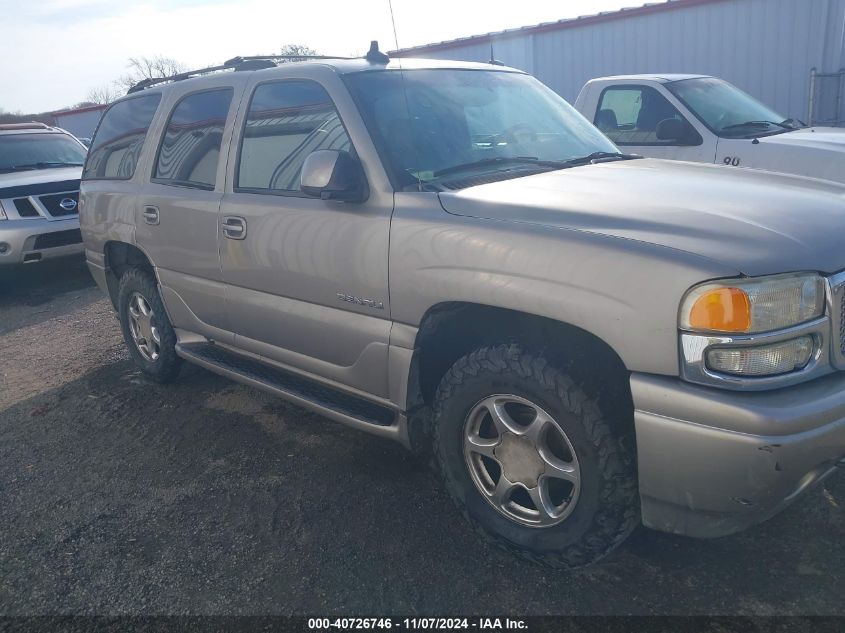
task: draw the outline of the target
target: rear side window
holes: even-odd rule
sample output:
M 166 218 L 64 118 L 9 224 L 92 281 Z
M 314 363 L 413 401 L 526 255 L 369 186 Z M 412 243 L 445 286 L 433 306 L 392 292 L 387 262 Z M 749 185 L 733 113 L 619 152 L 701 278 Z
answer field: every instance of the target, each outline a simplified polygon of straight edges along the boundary
M 227 88 L 188 95 L 178 102 L 171 115 L 164 133 L 159 150 L 153 178 L 156 182 L 214 190 L 224 127 L 233 95 L 233 89 Z
M 129 179 L 133 176 L 146 136 L 150 124 L 160 101 L 161 95 L 157 93 L 132 98 L 116 103 L 106 111 L 94 137 L 83 172 L 83 179 Z
M 673 145 L 673 141 L 658 140 L 657 127 L 662 120 L 673 118 L 683 120 L 682 116 L 668 100 L 655 89 L 645 86 L 620 86 L 606 89 L 602 95 L 594 123 L 603 132 L 618 145 Z
M 238 189 L 280 192 L 300 192 L 300 169 L 306 157 L 316 150 L 329 149 L 350 151 L 351 143 L 332 101 L 323 87 L 312 81 L 292 80 L 259 85 L 252 97 L 242 136 L 236 185 Z

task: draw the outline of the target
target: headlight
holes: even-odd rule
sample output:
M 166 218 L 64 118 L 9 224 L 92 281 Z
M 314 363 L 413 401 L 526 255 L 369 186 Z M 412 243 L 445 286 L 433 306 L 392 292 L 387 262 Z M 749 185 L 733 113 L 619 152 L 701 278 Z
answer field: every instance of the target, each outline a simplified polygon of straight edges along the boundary
M 0 220 L 6 220 L 8 219 L 4 209 L 2 203 L 0 203 Z
M 746 334 L 774 331 L 797 325 L 821 316 L 824 310 L 824 280 L 817 274 L 791 274 L 751 279 L 728 280 L 703 284 L 689 291 L 682 302 L 680 313 L 680 329 L 693 332 L 735 333 Z

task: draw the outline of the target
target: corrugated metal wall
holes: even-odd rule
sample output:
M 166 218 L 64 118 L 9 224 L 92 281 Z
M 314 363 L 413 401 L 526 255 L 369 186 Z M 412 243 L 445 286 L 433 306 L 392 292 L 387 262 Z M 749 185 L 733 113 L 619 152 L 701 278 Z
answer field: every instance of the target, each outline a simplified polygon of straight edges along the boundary
M 571 102 L 585 82 L 594 77 L 619 74 L 671 72 L 708 74 L 724 78 L 770 105 L 786 116 L 807 119 L 810 69 L 815 67 L 822 72 L 834 72 L 845 66 L 845 0 L 725 0 L 660 11 L 555 30 L 518 32 L 493 36 L 494 56 L 506 64 L 529 71 Z M 490 56 L 490 41 L 464 43 L 433 51 L 412 49 L 413 56 L 486 62 Z

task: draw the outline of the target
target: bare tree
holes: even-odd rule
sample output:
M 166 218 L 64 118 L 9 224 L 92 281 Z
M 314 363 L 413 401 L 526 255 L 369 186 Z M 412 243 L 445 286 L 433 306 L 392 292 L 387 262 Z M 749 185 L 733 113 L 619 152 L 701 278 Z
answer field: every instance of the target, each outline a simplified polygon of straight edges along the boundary
M 127 90 L 142 80 L 147 79 L 166 77 L 181 73 L 187 70 L 186 66 L 182 63 L 175 59 L 162 56 L 157 56 L 153 57 L 136 57 L 129 58 L 127 66 L 130 72 L 115 80 L 115 85 L 125 90 Z
M 308 56 L 318 55 L 317 51 L 305 45 L 297 44 L 288 44 L 281 47 L 280 55 L 289 55 L 294 57 L 280 61 L 284 62 L 297 61 L 301 61 Z M 304 56 L 301 59 L 294 56 Z
M 92 88 L 87 92 L 86 101 L 95 104 L 106 105 L 111 103 L 117 99 L 122 94 L 114 84 L 106 84 L 99 87 Z

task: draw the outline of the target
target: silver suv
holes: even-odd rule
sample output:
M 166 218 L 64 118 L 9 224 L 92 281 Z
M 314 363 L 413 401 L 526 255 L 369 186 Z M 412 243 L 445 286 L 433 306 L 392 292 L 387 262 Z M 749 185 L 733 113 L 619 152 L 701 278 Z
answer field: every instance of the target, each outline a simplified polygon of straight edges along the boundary
M 87 150 L 76 138 L 63 130 L 40 123 L 0 124 L 0 269 L 11 265 L 37 262 L 48 258 L 81 254 L 83 249 L 79 226 L 77 205 L 80 175 Z
M 106 112 L 92 144 L 82 180 L 82 228 L 89 268 L 116 308 L 132 359 L 153 380 L 174 380 L 183 360 L 270 392 L 350 426 L 434 455 L 446 487 L 467 519 L 495 542 L 534 560 L 561 567 L 583 566 L 609 553 L 638 525 L 704 538 L 735 532 L 774 514 L 845 463 L 845 427 L 845 186 L 785 175 L 626 156 L 557 95 L 524 72 L 494 65 L 418 60 L 388 61 L 375 50 L 363 60 L 318 60 L 284 64 L 238 58 L 226 65 L 140 86 Z

